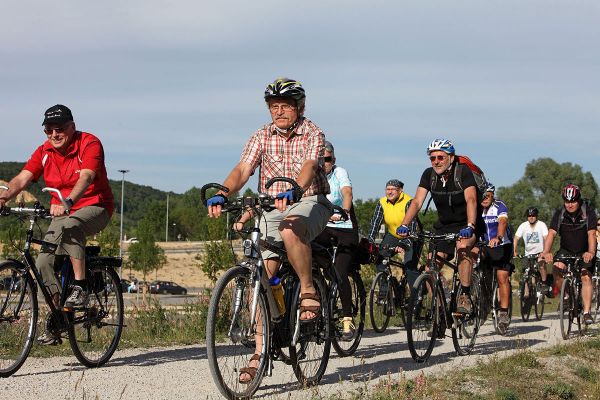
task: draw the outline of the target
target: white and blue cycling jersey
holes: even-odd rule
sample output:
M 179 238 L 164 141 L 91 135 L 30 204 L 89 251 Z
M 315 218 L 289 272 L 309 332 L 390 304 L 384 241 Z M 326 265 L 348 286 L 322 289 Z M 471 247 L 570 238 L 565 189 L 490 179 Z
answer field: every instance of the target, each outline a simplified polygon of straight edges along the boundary
M 483 211 L 482 214 L 486 229 L 483 238 L 486 242 L 492 238 L 496 238 L 498 235 L 499 218 L 504 218 L 508 219 L 508 209 L 504 202 L 495 199 L 488 209 Z M 508 225 L 503 236 L 502 244 L 512 243 L 512 234 Z
M 332 171 L 327 176 L 330 188 L 330 192 L 327 196 L 328 200 L 333 204 L 340 207 L 343 207 L 343 198 L 341 189 L 344 187 L 352 187 L 350 179 L 346 170 L 342 168 L 334 165 Z M 353 229 L 352 222 L 350 219 L 346 221 L 329 222 L 327 225 L 329 227 L 345 229 Z

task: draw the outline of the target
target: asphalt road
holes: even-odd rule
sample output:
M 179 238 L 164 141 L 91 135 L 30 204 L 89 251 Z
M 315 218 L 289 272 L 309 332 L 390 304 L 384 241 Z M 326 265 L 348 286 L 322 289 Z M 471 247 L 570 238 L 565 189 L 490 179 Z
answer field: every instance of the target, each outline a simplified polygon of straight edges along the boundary
M 104 399 L 215 399 L 220 397 L 209 372 L 205 346 L 200 345 L 184 347 L 119 350 L 105 367 L 97 369 L 87 369 L 78 364 L 74 357 L 59 357 L 47 359 L 28 359 L 23 367 L 12 377 L 0 380 L 0 399 L 79 399 L 83 398 Z M 408 378 L 414 377 L 422 371 L 427 375 L 470 366 L 481 360 L 498 355 L 503 356 L 524 348 L 535 349 L 563 342 L 556 313 L 545 314 L 542 321 L 521 322 L 520 318 L 514 318 L 508 336 L 500 336 L 494 333 L 492 324 L 489 320 L 483 325 L 473 354 L 465 357 L 455 356 L 451 338 L 439 340 L 430 360 L 424 364 L 415 364 L 411 358 L 406 343 L 406 334 L 399 328 L 391 328 L 381 335 L 367 330 L 355 355 L 348 358 L 332 357 L 322 381 L 317 388 L 303 389 L 296 383 L 291 367 L 276 362 L 273 377 L 265 377 L 262 386 L 256 394 L 256 398 L 311 398 L 317 393 L 324 396 L 334 395 L 360 389 L 375 384 L 381 379 L 398 378 L 402 372 Z M 598 331 L 596 325 L 592 331 Z

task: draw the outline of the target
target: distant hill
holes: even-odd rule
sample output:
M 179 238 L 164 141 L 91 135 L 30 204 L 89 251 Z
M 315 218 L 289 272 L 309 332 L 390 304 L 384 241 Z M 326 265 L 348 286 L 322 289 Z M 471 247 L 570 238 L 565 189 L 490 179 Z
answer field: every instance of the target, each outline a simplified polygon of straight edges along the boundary
M 136 226 L 139 221 L 144 217 L 144 212 L 149 209 L 149 205 L 155 201 L 162 202 L 166 201 L 167 193 L 149 186 L 140 185 L 125 181 L 124 216 L 128 226 Z M 27 190 L 28 193 L 24 196 L 26 202 L 32 202 L 38 200 L 43 204 L 49 205 L 49 195 L 40 190 L 45 186 L 42 178 L 40 181 L 32 184 Z M 24 162 L 0 162 L 0 179 L 7 182 L 20 172 L 25 164 Z M 109 180 L 115 199 L 116 208 L 114 213 L 120 213 L 121 187 L 121 181 Z M 183 195 L 171 193 L 170 199 L 175 200 Z

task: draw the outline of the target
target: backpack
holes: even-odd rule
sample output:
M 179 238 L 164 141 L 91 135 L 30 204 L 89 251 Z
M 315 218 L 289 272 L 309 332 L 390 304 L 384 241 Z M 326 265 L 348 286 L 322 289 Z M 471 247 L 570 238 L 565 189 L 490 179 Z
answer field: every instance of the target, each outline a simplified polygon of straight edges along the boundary
M 582 218 L 584 222 L 584 225 L 587 225 L 587 208 L 589 204 L 589 200 L 587 199 L 582 199 L 581 209 L 582 213 Z M 557 233 L 560 233 L 560 229 L 562 222 L 563 221 L 566 209 L 565 210 L 564 205 L 561 209 L 558 220 L 557 229 Z
M 488 182 L 483 172 L 469 157 L 462 155 L 455 155 L 456 162 L 456 166 L 454 167 L 453 178 L 455 185 L 459 190 L 452 192 L 448 192 L 449 196 L 463 192 L 464 190 L 460 177 L 461 177 L 463 168 L 469 168 L 471 171 L 475 180 L 477 193 L 478 202 L 481 202 L 485 193 Z M 432 190 L 437 182 L 438 176 L 432 168 L 431 175 L 431 182 L 430 187 Z M 423 215 L 425 215 L 433 198 L 430 197 Z

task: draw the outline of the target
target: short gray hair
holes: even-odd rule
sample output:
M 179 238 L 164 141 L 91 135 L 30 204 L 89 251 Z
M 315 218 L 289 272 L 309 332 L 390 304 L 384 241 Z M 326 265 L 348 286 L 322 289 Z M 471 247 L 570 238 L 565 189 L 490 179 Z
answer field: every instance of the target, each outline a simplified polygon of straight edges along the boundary
M 324 150 L 329 152 L 334 153 L 334 147 L 331 142 L 327 141 L 325 141 L 324 144 Z

